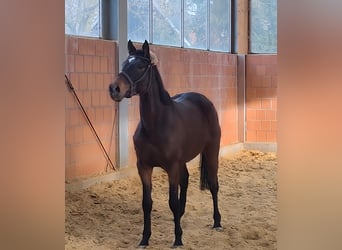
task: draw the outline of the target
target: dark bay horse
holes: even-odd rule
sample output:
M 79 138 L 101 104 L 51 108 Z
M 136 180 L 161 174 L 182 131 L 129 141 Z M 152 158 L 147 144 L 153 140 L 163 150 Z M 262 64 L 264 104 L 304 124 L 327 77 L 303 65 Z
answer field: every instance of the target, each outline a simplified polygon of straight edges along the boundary
M 186 166 L 187 162 L 191 160 L 199 154 L 201 155 L 200 167 L 201 175 L 200 179 L 201 189 L 209 189 L 212 195 L 214 212 L 214 220 L 213 229 L 222 230 L 221 219 L 218 207 L 218 158 L 221 133 L 217 113 L 212 103 L 204 96 L 198 93 L 190 92 L 177 95 L 171 98 L 165 89 L 159 72 L 151 57 L 148 42 L 144 42 L 141 50 L 137 50 L 130 40 L 128 46 L 129 56 L 123 63 L 122 69 L 117 78 L 109 87 L 110 96 L 115 101 L 120 101 L 124 98 L 129 98 L 138 94 L 140 98 L 140 121 L 133 137 L 137 160 L 137 166 L 143 188 L 143 199 L 142 204 L 144 215 L 144 228 L 140 247 L 148 246 L 151 234 L 152 184 L 151 179 L 153 167 L 158 166 L 163 168 L 168 174 L 169 188 L 169 205 L 174 217 L 175 246 L 182 246 L 182 230 L 180 221 L 185 209 L 189 173 Z

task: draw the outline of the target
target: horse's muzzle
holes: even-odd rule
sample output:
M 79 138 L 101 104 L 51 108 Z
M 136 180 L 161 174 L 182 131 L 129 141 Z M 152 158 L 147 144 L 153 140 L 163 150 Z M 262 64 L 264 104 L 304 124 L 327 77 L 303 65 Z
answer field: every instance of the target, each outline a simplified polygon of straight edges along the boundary
M 125 97 L 121 94 L 121 90 L 119 86 L 114 84 L 110 84 L 109 87 L 109 92 L 110 96 L 114 101 L 119 102 Z

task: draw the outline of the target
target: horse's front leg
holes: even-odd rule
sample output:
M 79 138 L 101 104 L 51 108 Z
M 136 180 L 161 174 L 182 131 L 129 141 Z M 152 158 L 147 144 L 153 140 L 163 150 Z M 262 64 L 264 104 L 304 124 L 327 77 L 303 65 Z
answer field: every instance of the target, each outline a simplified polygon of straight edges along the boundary
M 151 234 L 151 214 L 152 206 L 153 202 L 151 196 L 152 186 L 152 182 L 151 178 L 152 174 L 152 167 L 146 167 L 139 164 L 138 165 L 138 170 L 141 180 L 143 188 L 143 196 L 142 205 L 144 216 L 144 226 L 142 238 L 141 243 L 140 241 L 139 246 L 144 248 L 149 245 L 149 241 Z
M 186 201 L 188 185 L 189 174 L 185 163 L 182 169 L 182 173 L 180 181 L 180 217 L 181 217 L 184 215 L 185 211 Z
M 182 240 L 182 229 L 180 223 L 180 216 L 181 218 L 180 209 L 180 202 L 178 196 L 179 175 L 175 168 L 177 168 L 175 165 L 174 168 L 171 172 L 172 173 L 168 173 L 169 177 L 169 206 L 170 208 L 173 213 L 175 230 L 174 229 L 175 236 L 175 240 L 173 245 L 174 247 L 181 246 L 183 245 Z

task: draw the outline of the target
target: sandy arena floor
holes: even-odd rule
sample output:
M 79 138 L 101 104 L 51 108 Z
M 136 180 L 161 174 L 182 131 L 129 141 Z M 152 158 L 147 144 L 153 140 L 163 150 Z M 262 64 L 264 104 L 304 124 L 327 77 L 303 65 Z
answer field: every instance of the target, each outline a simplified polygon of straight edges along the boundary
M 276 154 L 256 151 L 243 151 L 233 156 L 220 158 L 219 177 L 219 206 L 222 218 L 223 233 L 212 230 L 212 199 L 209 191 L 199 191 L 199 174 L 198 167 L 192 166 L 188 168 L 190 174 L 186 210 L 181 222 L 183 230 L 183 242 L 184 246 L 180 249 L 194 250 L 203 249 L 236 249 L 240 250 L 269 249 L 276 249 L 276 236 L 277 196 L 276 175 L 277 169 Z M 141 206 L 142 192 L 140 180 L 138 176 L 96 185 L 84 190 L 75 192 L 66 191 L 65 226 L 65 249 L 89 250 L 100 249 L 136 249 L 141 237 L 143 225 L 143 215 Z M 174 240 L 174 234 L 173 217 L 168 205 L 168 183 L 166 174 L 162 171 L 156 171 L 153 175 L 153 186 L 152 197 L 154 202 L 152 212 L 152 235 L 147 249 L 170 249 Z

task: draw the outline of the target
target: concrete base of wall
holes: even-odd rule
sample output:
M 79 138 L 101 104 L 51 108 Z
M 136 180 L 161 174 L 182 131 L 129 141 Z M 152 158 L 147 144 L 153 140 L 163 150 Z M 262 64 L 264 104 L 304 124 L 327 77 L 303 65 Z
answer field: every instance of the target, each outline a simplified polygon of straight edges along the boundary
M 65 189 L 68 191 L 75 191 L 84 189 L 94 185 L 98 183 L 109 182 L 115 180 L 121 179 L 139 175 L 135 167 L 130 168 L 123 168 L 116 172 L 104 175 L 98 176 L 70 182 L 65 184 Z M 222 147 L 219 154 L 220 157 L 232 155 L 237 153 L 243 150 L 256 150 L 264 152 L 277 152 L 277 143 L 239 143 L 233 144 L 228 146 Z M 198 166 L 199 156 L 195 158 L 187 164 L 189 167 Z M 160 168 L 156 168 L 156 171 L 162 170 Z
M 244 143 L 244 149 L 249 150 L 258 150 L 264 152 L 277 152 L 277 143 L 259 143 L 253 142 L 251 143 Z

